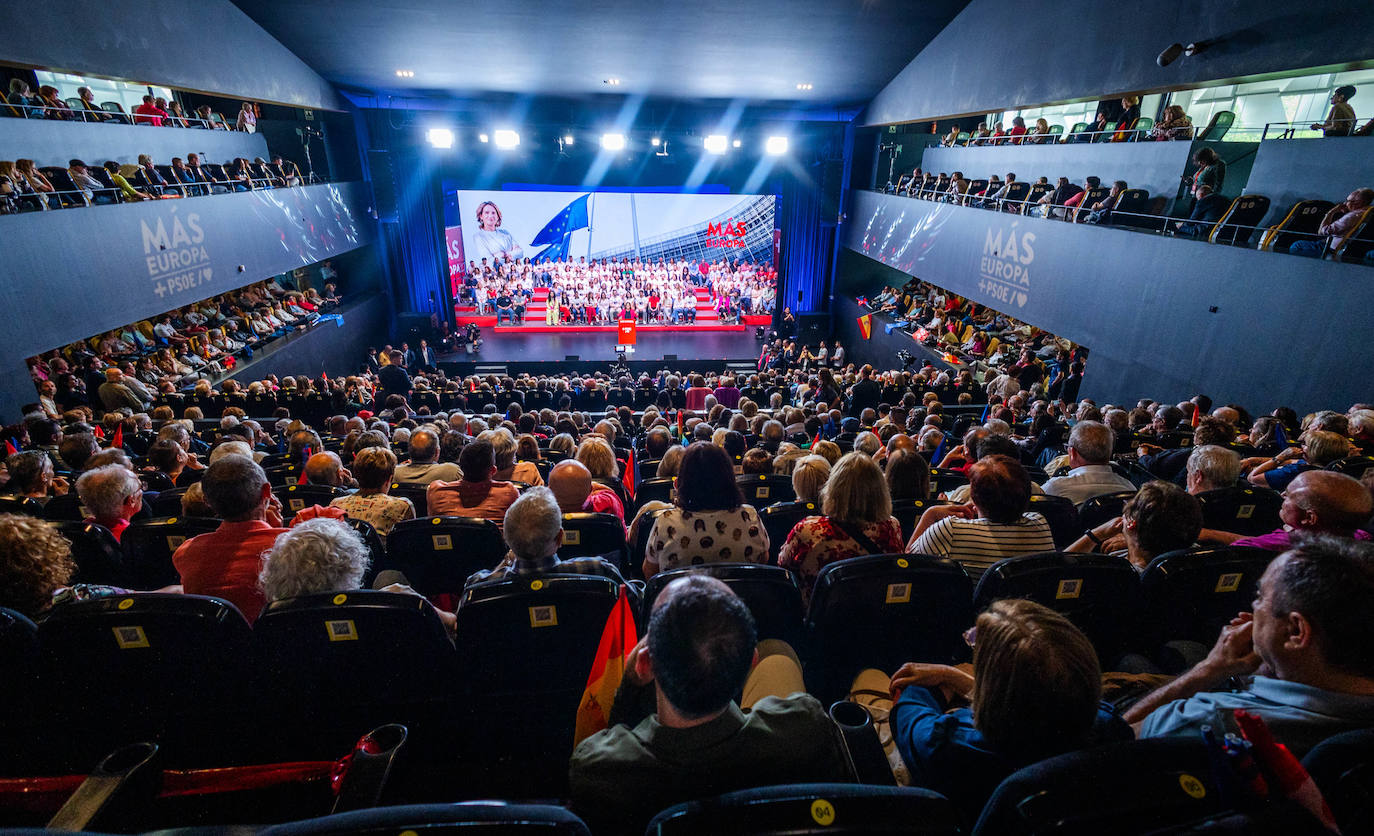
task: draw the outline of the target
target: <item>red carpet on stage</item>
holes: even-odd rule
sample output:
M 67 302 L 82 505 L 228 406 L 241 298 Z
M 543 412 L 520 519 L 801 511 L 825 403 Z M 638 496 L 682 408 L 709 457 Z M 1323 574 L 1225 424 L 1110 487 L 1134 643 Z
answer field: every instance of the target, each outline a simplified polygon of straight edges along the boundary
M 614 323 L 602 325 L 546 325 L 547 288 L 534 288 L 533 297 L 526 310 L 524 325 L 503 324 L 497 327 L 495 314 L 476 315 L 474 305 L 455 305 L 456 320 L 459 326 L 474 324 L 483 327 L 494 327 L 497 333 L 552 333 L 602 331 L 616 331 L 618 326 Z M 650 324 L 637 326 L 639 331 L 675 331 L 680 332 L 703 331 L 742 331 L 749 327 L 770 325 L 772 319 L 770 315 L 747 315 L 742 318 L 742 323 L 734 325 L 723 323 L 718 318 L 708 290 L 699 288 L 695 291 L 697 299 L 696 322 L 689 324 Z

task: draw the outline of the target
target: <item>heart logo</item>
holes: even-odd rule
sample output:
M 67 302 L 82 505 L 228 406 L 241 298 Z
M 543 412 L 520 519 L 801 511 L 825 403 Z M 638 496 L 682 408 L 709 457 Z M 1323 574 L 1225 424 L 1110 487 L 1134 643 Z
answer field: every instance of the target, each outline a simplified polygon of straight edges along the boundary
M 1024 307 L 1025 303 L 1026 305 L 1027 298 L 1026 294 L 1017 292 L 1016 297 L 1016 301 L 1019 307 Z

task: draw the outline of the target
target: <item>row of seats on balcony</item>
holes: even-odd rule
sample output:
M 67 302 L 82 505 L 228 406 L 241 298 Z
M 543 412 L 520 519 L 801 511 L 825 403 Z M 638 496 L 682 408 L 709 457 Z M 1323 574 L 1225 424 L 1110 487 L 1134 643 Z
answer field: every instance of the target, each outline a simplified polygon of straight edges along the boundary
M 139 193 L 155 199 L 193 197 L 300 185 L 302 181 L 299 170 L 292 161 L 272 162 L 243 160 L 218 164 L 202 164 L 199 177 L 187 169 L 178 170 L 172 164 L 152 164 L 153 174 L 141 165 L 120 164 L 118 173 Z M 74 182 L 71 169 L 53 165 L 35 167 L 52 187 L 52 192 L 34 188 L 21 173 L 16 172 L 12 163 L 0 162 L 0 168 L 10 172 L 8 193 L 0 194 L 13 200 L 19 212 L 26 212 L 120 203 L 141 199 L 127 194 L 113 181 L 110 170 L 98 165 L 85 166 L 84 172 L 100 183 L 101 188 L 82 189 Z
M 1324 199 L 1301 200 L 1293 205 L 1278 223 L 1265 228 L 1259 225 L 1271 209 L 1271 199 L 1261 194 L 1242 194 L 1231 201 L 1219 220 L 1193 222 L 1163 214 L 1170 198 L 1150 195 L 1146 189 L 1126 188 L 1112 198 L 1108 186 L 1089 187 L 1076 207 L 1048 204 L 1050 214 L 1058 213 L 1066 222 L 1089 223 L 1093 205 L 1107 200 L 1104 226 L 1173 235 L 1270 252 L 1286 252 L 1294 242 L 1323 239 L 1318 232 L 1322 220 L 1335 203 Z M 953 181 L 946 173 L 926 173 L 920 184 L 909 187 L 907 193 L 915 198 L 989 209 L 1016 214 L 1033 215 L 1042 198 L 1052 193 L 1055 187 L 1047 182 L 1014 181 L 1003 198 L 979 197 L 980 193 L 993 191 L 987 179 Z M 1351 233 L 1335 248 L 1328 245 L 1322 256 L 1346 263 L 1374 263 L 1374 207 L 1367 207 Z
M 1086 122 L 1073 123 L 1066 136 L 1062 125 L 1051 125 L 1047 134 L 1029 134 L 1015 137 L 994 135 L 983 137 L 967 131 L 958 132 L 952 143 L 946 138 L 945 147 L 985 147 L 1023 145 L 1138 142 L 1148 141 L 1155 122 L 1151 117 L 1139 117 L 1126 124 L 1110 121 L 1105 122 L 1100 130 L 1089 130 L 1092 126 Z M 1175 139 L 1195 139 L 1199 141 L 1220 141 L 1234 124 L 1235 114 L 1230 111 L 1215 112 L 1207 125 L 1199 131 L 1187 130 L 1187 136 L 1179 135 Z

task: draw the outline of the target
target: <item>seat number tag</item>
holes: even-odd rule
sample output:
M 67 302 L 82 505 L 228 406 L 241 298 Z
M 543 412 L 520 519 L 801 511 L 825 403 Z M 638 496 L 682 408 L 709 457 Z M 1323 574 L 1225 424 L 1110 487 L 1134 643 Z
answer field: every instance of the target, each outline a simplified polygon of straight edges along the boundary
M 910 602 L 911 594 L 911 584 L 907 582 L 889 584 L 886 591 L 885 604 L 901 604 Z
M 356 626 L 354 620 L 326 620 L 325 624 L 329 641 L 333 642 L 350 641 L 357 641 L 359 637 L 356 630 Z
M 1240 585 L 1242 577 L 1242 573 L 1226 573 L 1219 576 L 1217 583 L 1214 590 L 1215 593 L 1229 593 L 1237 591 Z
M 120 626 L 112 628 L 118 647 L 123 650 L 142 648 L 149 648 L 150 644 L 144 630 L 141 626 Z
M 434 550 L 453 550 L 453 544 L 451 535 L 443 534 L 432 536 L 432 545 Z
M 1240 506 L 1235 517 L 1238 519 L 1251 519 L 1257 506 L 1252 504 Z
M 536 628 L 554 626 L 558 625 L 556 607 L 549 605 L 528 607 L 531 627 Z
M 1057 587 L 1055 596 L 1056 600 L 1069 599 L 1075 599 L 1080 596 L 1082 587 L 1082 579 L 1064 579 L 1059 582 Z
M 567 545 L 581 545 L 580 531 L 574 530 L 564 529 L 563 538 L 563 543 Z

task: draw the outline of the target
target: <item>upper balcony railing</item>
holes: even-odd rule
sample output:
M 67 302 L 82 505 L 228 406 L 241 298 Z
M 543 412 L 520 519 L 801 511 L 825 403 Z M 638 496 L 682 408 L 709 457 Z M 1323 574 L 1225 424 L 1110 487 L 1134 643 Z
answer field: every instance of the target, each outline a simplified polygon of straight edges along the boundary
M 104 102 L 99 104 L 99 110 L 90 110 L 77 98 L 65 99 L 66 109 L 49 105 L 33 105 L 16 103 L 8 101 L 0 102 L 0 115 L 21 118 L 44 119 L 55 121 L 70 121 L 114 124 L 155 126 L 152 120 L 156 118 L 161 120 L 160 127 L 175 127 L 218 130 L 237 130 L 220 113 L 212 112 L 208 118 L 175 115 L 159 116 L 126 113 L 118 102 Z

